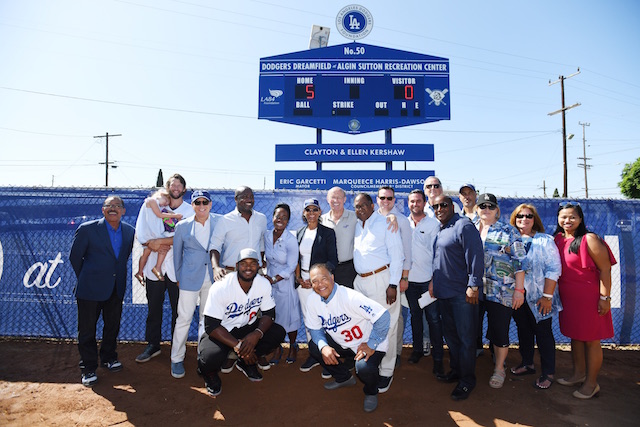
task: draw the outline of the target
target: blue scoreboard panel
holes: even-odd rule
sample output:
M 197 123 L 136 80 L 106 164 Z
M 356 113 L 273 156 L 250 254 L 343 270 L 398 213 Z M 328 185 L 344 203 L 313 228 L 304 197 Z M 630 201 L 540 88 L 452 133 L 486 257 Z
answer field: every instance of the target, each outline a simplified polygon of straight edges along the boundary
M 302 51 L 260 59 L 259 98 L 259 118 L 275 121 L 346 133 L 355 134 L 450 119 L 449 60 L 444 58 L 353 42 L 341 45 Z

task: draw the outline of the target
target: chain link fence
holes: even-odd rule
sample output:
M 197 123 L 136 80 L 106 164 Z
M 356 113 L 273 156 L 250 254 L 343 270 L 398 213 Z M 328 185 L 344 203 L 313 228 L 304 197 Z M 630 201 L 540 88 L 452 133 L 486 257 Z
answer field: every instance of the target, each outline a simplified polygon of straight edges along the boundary
M 126 210 L 123 220 L 134 226 L 141 204 L 154 189 L 50 188 L 0 188 L 0 336 L 75 338 L 77 334 L 77 309 L 73 291 L 76 279 L 68 257 L 75 229 L 83 222 L 100 218 L 102 203 L 107 196 L 118 195 L 124 199 Z M 615 336 L 609 341 L 616 344 L 640 344 L 640 318 L 635 315 L 640 307 L 640 297 L 637 291 L 637 281 L 640 265 L 638 245 L 640 241 L 640 201 L 588 199 L 578 200 L 584 210 L 586 227 L 604 238 L 610 246 L 619 262 L 612 271 L 612 310 Z M 276 190 L 255 192 L 255 210 L 262 212 L 270 219 L 275 205 L 281 202 L 288 203 L 293 211 L 289 229 L 296 230 L 303 225 L 302 219 L 303 201 L 311 196 L 318 199 L 324 213 L 329 209 L 325 191 L 306 191 Z M 135 269 L 130 269 L 129 280 L 124 302 L 120 340 L 143 341 L 147 311 L 145 289 L 133 277 Z M 503 198 L 498 200 L 503 217 L 507 219 L 514 208 L 521 203 L 532 203 L 538 209 L 547 233 L 554 233 L 559 199 Z M 210 190 L 213 198 L 213 212 L 223 214 L 235 209 L 234 190 Z M 167 299 L 164 308 L 162 336 L 166 340 L 170 340 L 170 307 Z M 397 207 L 408 216 L 407 195 L 397 193 Z M 568 338 L 560 334 L 557 319 L 552 322 L 557 342 L 569 342 Z M 142 250 L 136 242 L 131 261 L 135 267 Z M 404 343 L 411 342 L 410 325 L 407 315 L 404 336 Z M 189 334 L 189 340 L 196 340 L 197 328 L 195 315 Z M 517 342 L 515 323 L 511 324 L 511 341 Z M 354 194 L 348 195 L 347 207 L 352 210 Z M 186 200 L 190 197 L 191 191 L 187 191 Z

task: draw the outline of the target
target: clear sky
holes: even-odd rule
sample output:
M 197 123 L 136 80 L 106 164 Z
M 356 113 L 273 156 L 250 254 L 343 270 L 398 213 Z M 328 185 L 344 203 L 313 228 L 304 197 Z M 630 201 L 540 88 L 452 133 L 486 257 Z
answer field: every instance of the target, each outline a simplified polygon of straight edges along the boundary
M 177 171 L 185 175 L 189 187 L 226 188 L 248 185 L 256 189 L 274 189 L 274 169 L 315 169 L 315 163 L 275 163 L 275 143 L 315 143 L 315 129 L 257 120 L 259 58 L 307 49 L 312 24 L 331 27 L 329 46 L 349 42 L 337 32 L 334 18 L 347 1 L 235 0 L 0 0 L 0 181 L 2 186 L 104 186 L 105 141 L 96 135 L 123 134 L 109 139 L 109 159 L 118 167 L 109 171 L 110 187 L 151 187 L 160 168 L 166 177 Z M 434 143 L 435 162 L 407 162 L 407 170 L 434 170 L 449 191 L 466 182 L 474 183 L 480 192 L 492 192 L 499 196 L 543 196 L 543 181 L 550 197 L 556 187 L 562 194 L 562 115 L 547 116 L 561 107 L 560 84 L 549 86 L 549 82 L 574 73 L 580 66 L 581 73 L 565 81 L 566 105 L 582 104 L 567 112 L 567 133 L 576 134 L 568 143 L 569 197 L 584 197 L 584 171 L 577 166 L 583 156 L 581 122 L 586 123 L 589 197 L 622 197 L 617 186 L 623 165 L 640 157 L 640 53 L 640 2 L 634 0 L 530 1 L 360 1 L 374 18 L 373 30 L 363 43 L 450 58 L 451 120 L 393 130 L 394 143 Z M 356 136 L 324 131 L 324 143 L 384 143 L 383 131 Z M 384 169 L 384 164 L 372 164 L 368 169 Z

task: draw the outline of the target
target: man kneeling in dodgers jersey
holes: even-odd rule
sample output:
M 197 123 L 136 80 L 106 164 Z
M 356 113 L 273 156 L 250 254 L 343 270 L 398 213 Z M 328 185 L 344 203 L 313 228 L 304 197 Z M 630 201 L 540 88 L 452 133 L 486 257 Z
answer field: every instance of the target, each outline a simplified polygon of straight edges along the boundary
M 356 381 L 350 371 L 351 359 L 355 360 L 356 375 L 364 384 L 364 411 L 371 412 L 377 408 L 378 398 L 379 366 L 389 345 L 387 337 L 391 316 L 383 306 L 358 292 L 335 283 L 333 275 L 325 264 L 316 264 L 310 268 L 310 279 L 314 292 L 307 300 L 307 316 L 305 323 L 309 328 L 312 339 L 309 343 L 309 352 L 334 377 L 333 381 L 325 383 L 324 387 L 329 390 L 355 385 Z
M 205 332 L 200 339 L 198 362 L 200 373 L 204 378 L 208 393 L 214 397 L 221 393 L 221 381 L 218 374 L 230 350 L 234 350 L 238 357 L 236 366 L 250 381 L 261 381 L 262 377 L 256 366 L 257 358 L 270 353 L 284 341 L 285 329 L 274 322 L 275 314 L 275 302 L 272 296 L 270 282 L 262 276 L 257 275 L 260 259 L 255 249 L 247 248 L 240 251 L 236 266 L 236 272 L 225 275 L 223 279 L 215 284 L 210 291 L 204 309 Z M 258 318 L 258 310 L 263 314 Z

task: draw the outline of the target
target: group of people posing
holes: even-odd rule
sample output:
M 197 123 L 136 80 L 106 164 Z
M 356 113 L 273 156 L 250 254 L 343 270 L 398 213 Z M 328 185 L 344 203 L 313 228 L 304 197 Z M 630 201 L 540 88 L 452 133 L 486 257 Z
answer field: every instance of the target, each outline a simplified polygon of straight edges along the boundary
M 162 307 L 167 292 L 172 308 L 171 374 L 178 379 L 185 375 L 186 340 L 199 300 L 198 369 L 211 396 L 221 394 L 221 375 L 236 368 L 252 381 L 263 380 L 260 372 L 280 363 L 297 363 L 297 332 L 304 323 L 310 356 L 299 367 L 305 373 L 320 365 L 327 390 L 356 385 L 356 376 L 364 385 L 364 411 L 371 412 L 378 406 L 378 394 L 389 391 L 402 347 L 401 299 L 406 298 L 411 318 L 413 350 L 407 362 L 418 363 L 423 356 L 423 342 L 429 342 L 433 373 L 439 381 L 457 383 L 450 396 L 455 400 L 467 399 L 476 385 L 475 360 L 482 350 L 483 316 L 486 311 L 488 327 L 486 334 L 496 364 L 488 385 L 498 389 L 505 383 L 510 319 L 516 320 L 522 363 L 510 369 L 512 375 L 534 374 L 534 342 L 538 345 L 542 367 L 533 385 L 544 390 L 555 382 L 567 386 L 579 386 L 572 395 L 585 400 L 599 393 L 597 376 L 603 361 L 600 340 L 614 336 L 610 311 L 611 265 L 616 262 L 605 242 L 585 228 L 583 210 L 577 202 L 560 204 L 554 237 L 547 235 L 534 205 L 520 204 L 506 222 L 494 194 L 477 194 L 472 183 L 460 187 L 461 208 L 444 192 L 437 176 L 425 179 L 424 190 L 413 190 L 408 197 L 409 217 L 397 210 L 394 188 L 380 187 L 375 202 L 367 192 L 355 195 L 353 211 L 345 209 L 346 193 L 336 186 L 326 194 L 330 210 L 323 214 L 318 199 L 306 199 L 301 214 L 305 225 L 296 231 L 288 229 L 292 208 L 283 202 L 274 207 L 270 228 L 266 216 L 254 210 L 254 193 L 248 186 L 235 190 L 236 209 L 222 216 L 211 212 L 212 199 L 208 191 L 192 191 L 191 205 L 183 200 L 187 183 L 178 173 L 170 178 L 165 188 L 145 201 L 137 218 L 136 237 L 146 249 L 135 276 L 146 288 L 148 307 L 145 335 L 148 345 L 135 361 L 143 363 L 160 354 Z M 78 335 L 83 385 L 92 386 L 97 380 L 98 352 L 95 336 L 97 319 L 102 311 L 105 327 L 100 353 L 100 364 L 112 372 L 123 369 L 115 351 L 126 278 L 126 262 L 133 244 L 133 227 L 121 221 L 125 205 L 119 197 L 109 197 L 103 205 L 104 219 L 81 224 L 76 233 L 69 258 L 77 275 Z M 563 334 L 571 338 L 573 370 L 568 377 L 555 379 L 555 342 L 550 323 L 557 316 Z M 450 370 L 444 369 L 444 342 L 448 345 Z M 290 344 L 285 358 L 281 345 L 287 334 Z

